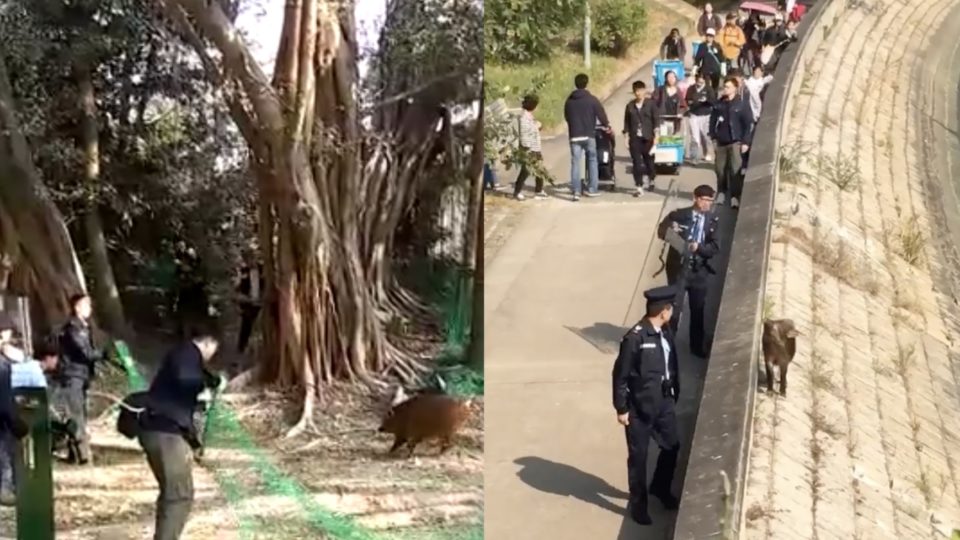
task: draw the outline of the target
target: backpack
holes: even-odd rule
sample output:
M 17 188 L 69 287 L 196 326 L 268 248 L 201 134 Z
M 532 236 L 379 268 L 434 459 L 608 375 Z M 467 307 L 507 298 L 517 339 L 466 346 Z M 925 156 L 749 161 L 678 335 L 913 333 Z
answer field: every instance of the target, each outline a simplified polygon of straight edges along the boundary
M 144 391 L 129 394 L 119 403 L 120 411 L 117 421 L 117 430 L 126 437 L 132 439 L 137 438 L 141 430 L 140 418 L 147 408 L 147 399 L 148 393 Z

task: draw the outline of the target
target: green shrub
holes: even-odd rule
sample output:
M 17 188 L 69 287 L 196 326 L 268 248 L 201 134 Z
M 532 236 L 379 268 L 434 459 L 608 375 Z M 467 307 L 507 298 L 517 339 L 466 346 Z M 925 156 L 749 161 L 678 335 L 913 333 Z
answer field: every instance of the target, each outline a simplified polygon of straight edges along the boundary
M 484 5 L 484 44 L 486 60 L 496 63 L 523 63 L 548 57 L 555 46 L 562 43 L 565 30 L 575 27 L 582 22 L 583 0 L 485 0 Z
M 599 50 L 618 57 L 623 56 L 629 47 L 643 38 L 646 32 L 648 19 L 645 4 L 636 0 L 591 0 L 591 20 L 592 24 L 591 35 L 593 45 Z

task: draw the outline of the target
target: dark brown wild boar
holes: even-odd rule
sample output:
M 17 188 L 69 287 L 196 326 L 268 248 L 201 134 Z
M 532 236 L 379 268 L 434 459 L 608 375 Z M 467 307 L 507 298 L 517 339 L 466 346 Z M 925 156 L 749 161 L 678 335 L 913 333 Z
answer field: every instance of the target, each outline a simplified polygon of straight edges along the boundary
M 384 418 L 379 431 L 394 434 L 395 440 L 389 452 L 393 453 L 406 443 L 409 450 L 408 457 L 413 455 L 415 447 L 421 442 L 427 439 L 440 439 L 440 454 L 445 453 L 452 445 L 453 437 L 465 423 L 470 414 L 470 400 L 463 401 L 448 395 L 431 393 L 420 394 L 407 398 L 402 389 L 398 389 L 393 405 Z
M 780 395 L 786 397 L 788 367 L 794 357 L 796 350 L 796 337 L 800 335 L 793 321 L 789 319 L 782 319 L 778 320 L 767 320 L 763 323 L 762 346 L 766 371 L 767 385 L 767 391 L 773 393 L 773 365 L 777 365 L 780 372 Z

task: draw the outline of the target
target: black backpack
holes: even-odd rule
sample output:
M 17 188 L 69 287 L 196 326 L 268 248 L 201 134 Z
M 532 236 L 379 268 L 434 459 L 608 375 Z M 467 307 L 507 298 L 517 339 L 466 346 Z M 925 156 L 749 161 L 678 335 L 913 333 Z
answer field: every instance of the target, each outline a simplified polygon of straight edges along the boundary
M 147 401 L 148 393 L 144 391 L 129 394 L 119 403 L 120 411 L 117 421 L 117 430 L 126 437 L 132 439 L 137 438 L 141 430 L 140 418 L 147 408 Z

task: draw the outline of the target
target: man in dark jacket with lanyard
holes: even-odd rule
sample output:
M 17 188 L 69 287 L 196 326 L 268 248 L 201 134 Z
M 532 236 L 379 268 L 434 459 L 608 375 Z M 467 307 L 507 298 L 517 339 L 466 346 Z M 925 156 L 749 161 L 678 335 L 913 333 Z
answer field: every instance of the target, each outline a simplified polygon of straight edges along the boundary
M 625 108 L 623 133 L 627 136 L 632 163 L 632 171 L 636 190 L 634 196 L 638 197 L 643 195 L 645 189 L 650 192 L 654 189 L 655 175 L 655 161 L 652 152 L 659 129 L 660 121 L 657 106 L 653 99 L 648 98 L 645 82 L 635 81 L 632 86 L 635 100 L 628 103 Z M 644 187 L 643 180 L 644 171 L 648 175 L 649 184 Z
M 749 101 L 738 98 L 739 83 L 735 77 L 726 77 L 721 98 L 715 105 L 711 115 L 709 130 L 710 138 L 715 141 L 716 157 L 715 168 L 717 176 L 717 204 L 722 205 L 729 194 L 731 208 L 738 209 L 743 186 L 743 179 L 740 173 L 742 168 L 742 154 L 748 152 L 752 141 L 753 127 L 753 115 Z
M 698 50 L 694 59 L 694 62 L 698 69 L 698 73 L 702 73 L 713 89 L 717 91 L 721 75 L 722 66 L 729 60 L 724 55 L 721 48 L 715 39 L 716 31 L 712 29 L 708 29 L 705 39 Z
M 166 355 L 147 393 L 145 414 L 141 415 L 139 441 L 146 454 L 149 465 L 159 484 L 160 492 L 157 502 L 155 540 L 175 540 L 180 537 L 191 509 L 194 495 L 190 453 L 202 447 L 193 419 L 198 403 L 198 397 L 205 388 L 215 387 L 220 380 L 204 370 L 204 365 L 215 355 L 219 343 L 210 323 L 202 323 L 191 330 L 192 339 L 174 348 Z
M 675 249 L 670 249 L 665 262 L 668 283 L 679 287 L 679 308 L 671 323 L 673 331 L 677 331 L 679 324 L 679 316 L 682 309 L 684 291 L 688 294 L 690 306 L 690 345 L 692 354 L 706 359 L 705 329 L 704 314 L 709 282 L 709 276 L 715 272 L 709 262 L 719 252 L 720 236 L 718 217 L 711 212 L 715 192 L 710 185 L 702 185 L 695 188 L 693 206 L 671 211 L 658 227 L 658 237 L 667 240 L 667 230 L 671 229 L 679 235 L 685 245 L 685 252 L 679 252 Z
M 648 511 L 648 487 L 646 482 L 647 454 L 650 436 L 661 448 L 649 493 L 660 499 L 667 509 L 676 509 L 679 501 L 670 492 L 679 449 L 678 433 L 674 406 L 680 392 L 677 352 L 669 325 L 677 290 L 672 287 L 660 287 L 644 292 L 647 300 L 646 316 L 622 338 L 619 353 L 613 369 L 613 402 L 618 421 L 625 429 L 628 452 L 629 511 L 632 518 L 641 525 L 652 524 Z
M 85 465 L 91 458 L 90 442 L 86 427 L 87 394 L 91 380 L 95 378 L 96 364 L 104 359 L 104 353 L 94 346 L 90 321 L 92 316 L 92 305 L 90 297 L 85 294 L 77 294 L 70 299 L 71 316 L 62 328 L 59 339 L 62 361 L 59 371 L 59 382 L 68 417 L 77 424 L 77 455 L 71 455 L 69 459 Z

